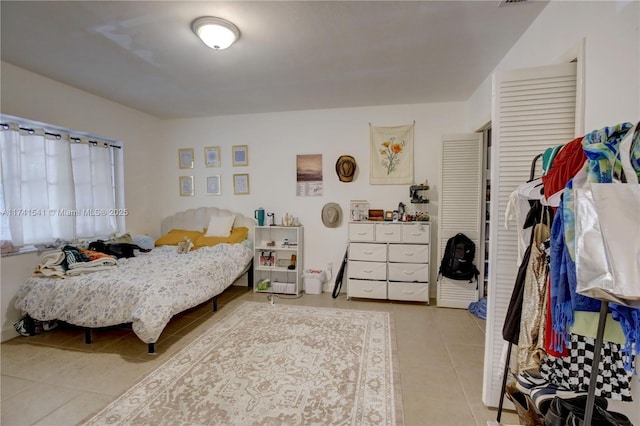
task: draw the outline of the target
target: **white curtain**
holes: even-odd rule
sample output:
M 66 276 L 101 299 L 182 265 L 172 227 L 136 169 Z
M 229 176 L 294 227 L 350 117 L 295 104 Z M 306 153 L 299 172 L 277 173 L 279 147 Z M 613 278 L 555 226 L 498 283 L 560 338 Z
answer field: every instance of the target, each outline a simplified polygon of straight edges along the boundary
M 74 143 L 71 147 L 71 155 L 73 167 L 73 173 L 75 184 L 75 208 L 82 213 L 76 217 L 76 233 L 78 237 L 83 238 L 110 234 L 116 230 L 116 217 L 113 212 L 115 205 L 111 160 L 111 149 L 108 144 Z
M 50 134 L 41 129 L 21 130 L 17 124 L 11 124 L 0 131 L 0 148 L 2 185 L 0 198 L 2 213 L 1 239 L 11 240 L 15 246 L 19 246 L 51 242 L 57 239 L 72 240 L 77 237 L 105 236 L 117 232 L 115 217 L 108 211 L 115 207 L 111 159 L 111 148 L 103 142 L 89 143 L 81 138 L 77 144 L 68 134 Z

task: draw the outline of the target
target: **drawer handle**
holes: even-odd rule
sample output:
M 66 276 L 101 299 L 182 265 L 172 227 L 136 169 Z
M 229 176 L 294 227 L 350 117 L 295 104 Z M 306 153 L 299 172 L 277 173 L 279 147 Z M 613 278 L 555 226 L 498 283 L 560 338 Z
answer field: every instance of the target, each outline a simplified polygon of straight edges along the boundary
M 368 235 L 368 233 L 366 232 L 358 232 L 357 235 Z
M 363 270 L 363 273 L 371 273 L 374 271 L 372 270 Z
M 410 234 L 413 236 L 420 236 L 424 235 L 421 233 L 415 232 Z
M 363 288 L 362 290 L 365 292 L 371 292 L 374 290 L 371 288 Z
M 384 235 L 393 235 L 396 233 L 392 232 L 384 232 Z
M 408 257 L 414 256 L 415 253 L 411 252 L 404 252 L 403 254 Z
M 372 251 L 364 251 L 363 254 L 367 255 L 371 255 L 375 253 Z
M 404 290 L 403 293 L 409 295 L 413 295 L 414 293 L 414 291 Z
M 409 275 L 413 275 L 414 273 L 414 271 L 403 271 L 404 274 Z

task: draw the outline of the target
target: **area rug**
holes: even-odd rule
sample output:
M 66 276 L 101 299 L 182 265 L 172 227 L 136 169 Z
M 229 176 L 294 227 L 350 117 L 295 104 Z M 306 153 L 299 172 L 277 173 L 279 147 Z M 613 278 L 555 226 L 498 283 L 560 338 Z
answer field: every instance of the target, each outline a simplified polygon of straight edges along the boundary
M 197 425 L 403 425 L 402 403 L 392 318 L 389 313 L 250 302 L 245 302 L 157 369 L 87 421 L 87 425 L 103 424 L 150 425 L 168 424 Z

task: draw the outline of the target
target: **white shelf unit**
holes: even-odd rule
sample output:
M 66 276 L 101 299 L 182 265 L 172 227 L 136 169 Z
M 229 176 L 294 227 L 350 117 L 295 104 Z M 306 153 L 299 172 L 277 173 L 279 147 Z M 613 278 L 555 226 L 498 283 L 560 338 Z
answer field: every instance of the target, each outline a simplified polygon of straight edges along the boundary
M 353 297 L 423 302 L 429 302 L 430 222 L 402 222 L 396 223 L 374 222 L 349 223 L 348 287 L 347 292 L 348 299 Z
M 303 263 L 303 227 L 271 226 L 256 226 L 254 234 L 254 292 L 300 295 L 301 290 Z M 270 285 L 264 290 L 257 289 L 259 282 L 266 279 L 270 280 Z M 292 256 L 295 256 L 295 267 L 290 269 Z

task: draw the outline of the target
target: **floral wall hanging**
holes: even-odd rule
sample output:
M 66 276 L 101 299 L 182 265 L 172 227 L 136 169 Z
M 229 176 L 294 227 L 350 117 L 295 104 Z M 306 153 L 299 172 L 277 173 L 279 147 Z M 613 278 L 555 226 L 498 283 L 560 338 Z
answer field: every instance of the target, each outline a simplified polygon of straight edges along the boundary
M 375 127 L 370 125 L 370 173 L 369 184 L 412 184 L 414 179 L 413 148 L 414 130 L 415 122 L 407 125 L 388 127 Z

